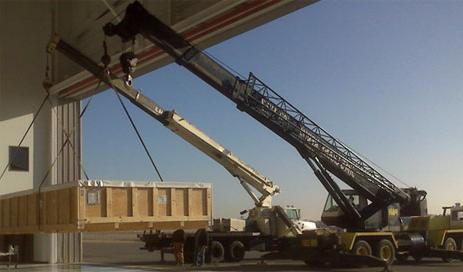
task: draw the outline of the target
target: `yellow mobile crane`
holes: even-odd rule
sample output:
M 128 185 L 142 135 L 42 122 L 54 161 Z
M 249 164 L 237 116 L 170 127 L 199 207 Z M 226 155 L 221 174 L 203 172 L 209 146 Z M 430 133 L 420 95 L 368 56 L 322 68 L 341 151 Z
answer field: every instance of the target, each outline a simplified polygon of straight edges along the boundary
M 116 25 L 109 23 L 103 28 L 107 36 L 118 36 L 124 41 L 132 40 L 139 33 L 173 57 L 178 64 L 183 66 L 237 105 L 238 109 L 248 114 L 293 146 L 307 163 L 328 192 L 330 198 L 322 218 L 327 222 L 345 230 L 338 234 L 343 251 L 362 255 L 373 255 L 390 263 L 398 256 L 439 256 L 445 258 L 462 258 L 463 252 L 454 250 L 462 247 L 463 227 L 453 227 L 447 218 L 440 220 L 427 216 L 426 201 L 426 192 L 415 188 L 399 188 L 372 165 L 318 125 L 267 85 L 251 73 L 248 78 L 241 78 L 197 48 L 149 12 L 137 1 L 127 7 L 125 16 L 121 22 Z M 334 176 L 352 188 L 352 193 L 342 190 L 333 177 Z M 318 248 L 321 244 L 308 241 L 304 246 Z M 349 197 L 356 196 L 361 198 L 361 203 L 354 203 Z M 435 231 L 436 240 L 429 234 Z M 415 223 L 423 220 L 424 224 Z

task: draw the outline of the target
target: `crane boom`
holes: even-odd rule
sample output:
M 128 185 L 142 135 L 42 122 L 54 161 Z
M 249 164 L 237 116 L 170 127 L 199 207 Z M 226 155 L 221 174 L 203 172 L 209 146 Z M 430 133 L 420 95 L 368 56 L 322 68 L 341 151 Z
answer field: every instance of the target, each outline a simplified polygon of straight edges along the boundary
M 80 65 L 109 86 L 124 96 L 135 105 L 166 126 L 174 133 L 220 164 L 233 176 L 237 178 L 258 207 L 271 207 L 272 196 L 279 193 L 279 187 L 266 177 L 245 163 L 227 149 L 198 129 L 174 111 L 167 111 L 155 102 L 122 80 L 114 76 L 107 70 L 100 66 L 92 60 L 75 49 L 64 41 L 55 36 L 49 46 L 49 51 L 56 49 Z M 260 192 L 260 196 L 256 195 L 255 191 Z
M 118 25 L 108 24 L 103 28 L 107 36 L 117 35 L 126 41 L 132 39 L 139 33 L 173 57 L 178 64 L 182 65 L 235 103 L 238 109 L 247 113 L 292 145 L 308 163 L 324 186 L 346 215 L 351 224 L 361 226 L 362 222 L 379 210 L 394 202 L 410 202 L 410 196 L 399 188 L 358 155 L 318 125 L 251 73 L 247 79 L 235 75 L 226 68 L 198 49 L 164 23 L 144 9 L 140 3 L 134 2 L 128 6 L 123 20 Z M 330 174 L 334 175 L 348 185 L 367 197 L 371 203 L 361 210 L 357 210 L 341 191 L 339 187 Z

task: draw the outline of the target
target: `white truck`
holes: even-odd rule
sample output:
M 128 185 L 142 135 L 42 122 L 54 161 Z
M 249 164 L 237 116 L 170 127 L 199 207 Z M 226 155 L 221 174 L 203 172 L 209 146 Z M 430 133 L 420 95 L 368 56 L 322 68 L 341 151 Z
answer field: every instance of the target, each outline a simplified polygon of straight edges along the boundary
M 279 187 L 268 178 L 264 176 L 241 160 L 235 155 L 194 126 L 174 111 L 162 111 L 162 123 L 173 132 L 224 167 L 232 176 L 236 177 L 242 186 L 254 202 L 255 207 L 241 213 L 248 213 L 247 218 L 243 220 L 230 218 L 214 220 L 209 232 L 211 243 L 211 257 L 217 261 L 240 261 L 244 256 L 246 251 L 254 249 L 256 250 L 269 251 L 274 247 L 273 242 L 276 238 L 300 235 L 302 231 L 316 228 L 313 222 L 304 221 L 300 220 L 300 210 L 291 206 L 283 208 L 279 206 L 272 206 L 272 197 L 280 191 Z M 138 237 L 145 242 L 145 249 L 152 251 L 157 249 L 161 250 L 171 245 L 171 237 L 169 233 L 154 232 L 145 233 Z M 194 248 L 194 238 L 192 234 L 187 235 L 185 246 L 185 256 L 187 260 L 191 260 Z

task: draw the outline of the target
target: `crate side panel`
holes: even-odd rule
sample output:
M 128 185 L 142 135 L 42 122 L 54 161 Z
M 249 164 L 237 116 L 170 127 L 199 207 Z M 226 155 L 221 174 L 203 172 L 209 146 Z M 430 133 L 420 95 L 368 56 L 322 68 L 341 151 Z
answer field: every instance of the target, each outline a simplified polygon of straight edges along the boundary
M 69 215 L 70 221 L 70 223 L 75 224 L 77 223 L 78 219 L 79 204 L 78 201 L 78 187 L 74 187 L 76 188 L 69 188 L 69 200 L 70 206 L 69 204 L 69 209 L 70 217 Z
M 18 197 L 19 203 L 18 211 L 19 211 L 18 225 L 20 228 L 26 226 L 27 226 L 27 217 L 28 219 L 27 213 L 28 209 L 27 200 L 27 196 L 25 195 L 23 196 Z
M 129 188 L 113 188 L 111 189 L 112 195 L 112 216 L 115 217 L 119 216 L 124 217 L 129 216 L 129 213 L 131 213 L 131 209 L 130 208 L 132 204 L 131 202 L 131 198 L 129 192 Z
M 170 216 L 171 214 L 171 200 L 172 202 L 171 196 L 171 192 L 170 188 L 158 188 L 157 191 L 157 198 L 154 200 L 157 208 L 157 215 L 161 217 L 164 216 Z
M 26 196 L 26 200 L 28 208 L 26 216 L 26 223 L 28 226 L 32 226 L 35 225 L 34 216 L 37 212 L 35 203 L 34 202 L 34 195 L 36 194 L 31 194 Z
M 18 211 L 18 198 L 16 197 L 10 199 L 10 203 L 11 215 L 10 227 L 15 228 L 19 227 L 18 226 L 18 220 L 19 216 Z
M 202 188 L 193 188 L 191 192 L 191 196 L 192 200 L 190 202 L 192 206 L 190 209 L 191 213 L 191 216 L 202 216 L 207 215 L 207 196 L 207 190 Z
M 152 192 L 151 188 L 138 188 L 136 192 L 137 196 L 136 195 L 137 203 L 136 201 L 137 207 L 136 207 L 138 214 L 138 216 L 152 216 L 152 196 Z
M 56 191 L 49 191 L 44 193 L 46 197 L 46 205 L 45 203 L 46 210 L 45 225 L 57 225 L 58 223 L 58 192 Z
M 182 188 L 177 188 L 175 191 L 175 199 L 176 203 L 175 208 L 176 209 L 175 214 L 177 216 L 184 216 L 188 215 L 188 189 Z
M 69 224 L 70 222 L 70 215 L 71 203 L 70 194 L 71 196 L 69 189 L 63 189 L 65 190 L 61 190 L 57 191 L 58 203 L 58 224 Z
M 5 229 L 10 227 L 11 210 L 10 207 L 10 199 L 2 199 L 2 227 L 5 228 Z
M 101 188 L 83 188 L 85 196 L 85 201 L 84 206 L 85 204 L 86 217 L 90 218 L 95 217 L 103 217 L 106 213 L 106 209 L 105 200 L 106 202 L 105 192 L 106 191 Z

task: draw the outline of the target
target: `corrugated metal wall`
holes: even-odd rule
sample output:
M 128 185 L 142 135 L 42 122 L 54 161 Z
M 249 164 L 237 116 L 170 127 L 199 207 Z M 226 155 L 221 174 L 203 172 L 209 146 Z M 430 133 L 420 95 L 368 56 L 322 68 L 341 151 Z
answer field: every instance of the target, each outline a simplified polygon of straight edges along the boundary
M 61 184 L 74 181 L 81 178 L 81 169 L 80 165 L 81 157 L 81 125 L 79 116 L 80 114 L 80 102 L 71 102 L 54 107 L 52 114 L 52 141 L 53 145 L 52 150 L 53 157 L 57 159 L 56 164 L 53 170 L 52 184 Z M 52 240 L 56 247 L 55 262 L 62 263 L 74 263 L 82 261 L 82 254 L 81 233 L 59 233 L 54 235 Z

